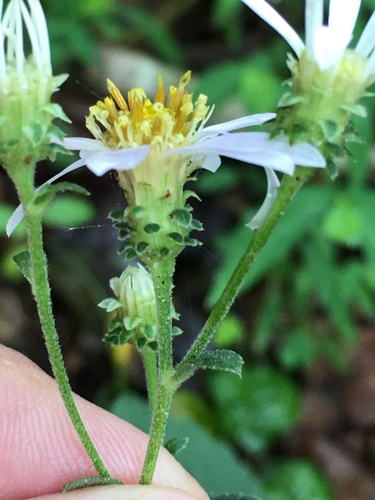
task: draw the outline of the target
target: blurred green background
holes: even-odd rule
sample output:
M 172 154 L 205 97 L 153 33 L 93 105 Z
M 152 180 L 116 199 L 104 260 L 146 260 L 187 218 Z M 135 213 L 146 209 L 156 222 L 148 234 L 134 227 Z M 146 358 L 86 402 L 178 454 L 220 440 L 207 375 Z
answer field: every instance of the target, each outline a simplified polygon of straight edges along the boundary
M 216 337 L 215 345 L 240 351 L 246 363 L 242 379 L 222 373 L 200 373 L 176 395 L 167 437 L 191 437 L 188 446 L 177 457 L 208 491 L 218 495 L 232 491 L 271 500 L 375 499 L 375 413 L 375 249 L 374 100 L 366 99 L 368 118 L 354 121 L 363 143 L 349 146 L 353 156 L 343 163 L 339 177 L 332 182 L 324 172 L 298 193 L 258 259 L 238 301 Z M 124 91 L 140 85 L 152 94 L 160 72 L 168 83 L 176 83 L 185 70 L 193 69 L 192 89 L 207 94 L 215 109 L 211 123 L 254 113 L 274 111 L 288 74 L 285 63 L 287 44 L 238 0 L 67 0 L 63 2 L 43 1 L 50 32 L 55 73 L 70 73 L 70 77 L 56 97 L 74 123 L 65 130 L 70 135 L 87 135 L 83 122 L 89 106 L 105 95 L 105 81 L 108 76 Z M 108 279 L 121 273 L 123 262 L 117 254 L 117 235 L 107 218 L 109 211 L 125 204 L 114 177 L 96 178 L 83 169 L 70 177 L 91 191 L 91 199 L 61 195 L 50 208 L 45 218 L 45 234 L 57 322 L 74 390 L 147 430 L 142 369 L 137 354 L 127 347 L 110 351 L 101 341 L 107 320 L 96 304 L 108 295 Z M 245 225 L 260 206 L 266 189 L 263 170 L 225 160 L 217 173 L 202 172 L 193 187 L 203 200 L 195 203 L 195 216 L 204 223 L 203 247 L 187 250 L 180 256 L 176 273 L 175 306 L 180 313 L 184 334 L 176 339 L 175 359 L 182 358 L 228 279 L 252 233 Z M 0 341 L 25 353 L 48 371 L 48 364 L 32 298 L 11 257 L 26 246 L 22 226 L 8 240 L 4 227 L 17 202 L 11 183 L 0 171 Z M 304 1 L 282 0 L 273 2 L 300 34 L 303 30 Z M 55 165 L 40 164 L 37 175 L 40 183 L 74 159 L 62 156 Z M 359 34 L 375 6 L 375 0 L 363 1 L 356 29 Z

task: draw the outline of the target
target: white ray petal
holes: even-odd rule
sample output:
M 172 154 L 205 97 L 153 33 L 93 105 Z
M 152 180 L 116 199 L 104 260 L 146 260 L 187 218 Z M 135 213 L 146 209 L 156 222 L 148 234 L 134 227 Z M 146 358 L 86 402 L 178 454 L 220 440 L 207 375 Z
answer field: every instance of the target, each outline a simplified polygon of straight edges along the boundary
M 284 20 L 280 14 L 264 0 L 241 0 L 267 23 L 277 31 L 289 44 L 298 57 L 302 53 L 305 47 L 303 42 L 293 28 Z
M 276 198 L 280 184 L 280 182 L 277 176 L 273 170 L 265 167 L 265 171 L 267 178 L 267 191 L 266 196 L 260 208 L 248 225 L 249 229 L 255 230 L 259 228 L 263 223 L 266 217 Z
M 101 176 L 111 170 L 120 170 L 118 171 L 134 169 L 148 154 L 150 147 L 146 145 L 140 147 L 123 150 L 99 152 L 86 159 L 86 165 L 96 176 Z
M 261 114 L 256 114 L 243 117 L 225 122 L 206 127 L 197 133 L 196 137 L 203 138 L 201 137 L 214 136 L 223 133 L 232 131 L 251 126 L 260 125 L 264 124 L 266 122 L 271 120 L 276 117 L 276 113 L 263 113 Z
M 346 46 L 346 42 L 339 37 L 337 37 L 335 32 L 325 25 L 318 28 L 314 41 L 313 50 L 313 56 L 321 70 L 324 71 L 335 65 L 341 58 Z
M 67 137 L 62 140 L 56 139 L 52 142 L 59 144 L 69 150 L 91 150 L 95 152 L 106 151 L 107 149 L 102 142 L 95 139 L 87 138 L 71 137 Z
M 238 133 L 223 135 L 208 139 L 190 147 L 182 148 L 178 148 L 171 150 L 174 154 L 199 155 L 216 154 L 255 165 L 272 168 L 285 173 L 292 174 L 294 170 L 294 164 L 291 156 L 283 151 L 288 149 L 282 144 L 281 146 L 274 141 L 268 141 L 269 134 L 253 132 Z
M 359 12 L 361 0 L 330 0 L 328 25 L 332 33 L 332 37 L 341 48 L 342 52 L 347 47 L 352 37 L 353 31 Z
M 374 48 L 375 46 L 375 10 L 367 23 L 367 24 L 360 38 L 356 47 L 356 52 L 364 57 L 368 57 Z
M 208 170 L 215 173 L 220 166 L 221 164 L 221 159 L 219 155 L 217 154 L 206 154 L 205 157 L 204 161 L 201 167 L 202 168 Z
M 6 233 L 9 238 L 13 232 L 23 219 L 24 217 L 24 212 L 23 205 L 19 205 L 13 213 L 9 219 L 6 225 Z
M 6 231 L 8 238 L 14 230 L 24 218 L 24 211 L 22 203 L 16 209 L 8 221 L 6 227 Z M 78 160 L 67 167 L 40 186 L 35 190 L 37 191 L 47 184 L 50 184 L 67 174 L 85 165 L 85 160 Z
M 306 0 L 305 11 L 305 38 L 306 50 L 311 57 L 313 54 L 313 49 L 315 37 L 318 29 L 323 24 L 324 2 L 323 0 Z

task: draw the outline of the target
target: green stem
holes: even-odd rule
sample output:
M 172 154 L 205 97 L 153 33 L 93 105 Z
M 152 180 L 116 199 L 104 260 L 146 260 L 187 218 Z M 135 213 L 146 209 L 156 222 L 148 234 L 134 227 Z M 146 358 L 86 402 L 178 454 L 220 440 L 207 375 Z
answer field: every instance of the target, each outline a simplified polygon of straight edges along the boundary
M 154 473 L 159 452 L 163 439 L 173 393 L 173 388 L 171 383 L 171 379 L 174 372 L 173 366 L 172 337 L 172 281 L 175 263 L 174 259 L 164 259 L 157 263 L 157 266 L 151 265 L 149 267 L 154 283 L 156 297 L 158 318 L 158 388 L 155 405 L 153 409 L 150 431 L 150 436 L 140 480 L 140 484 L 151 484 L 152 478 Z
M 12 177 L 15 182 L 20 198 L 24 206 L 26 227 L 28 239 L 28 245 L 30 257 L 31 274 L 30 279 L 33 294 L 35 298 L 47 349 L 53 372 L 55 378 L 66 409 L 74 427 L 86 451 L 99 475 L 106 478 L 111 478 L 110 474 L 100 457 L 83 423 L 75 403 L 65 367 L 53 316 L 47 268 L 47 262 L 43 247 L 41 213 L 37 213 L 33 204 L 34 189 L 32 176 L 22 175 Z
M 173 395 L 170 385 L 161 383 L 159 385 L 157 397 L 151 423 L 150 433 L 150 437 L 146 453 L 145 461 L 143 467 L 140 480 L 140 484 L 145 485 L 151 484 L 152 479 L 155 469 L 160 448 L 162 445 L 164 435 L 171 402 Z
M 146 346 L 141 351 L 141 355 L 145 371 L 146 382 L 147 386 L 147 390 L 149 401 L 149 405 L 152 412 L 155 407 L 156 402 L 158 382 L 157 363 L 157 357 L 156 352 L 152 349 Z
M 224 290 L 208 318 L 201 332 L 195 341 L 184 358 L 176 368 L 174 379 L 176 388 L 193 375 L 196 369 L 195 360 L 205 348 L 216 332 L 219 326 L 228 313 L 228 312 L 239 292 L 242 284 L 257 256 L 268 240 L 272 231 L 297 191 L 313 173 L 312 169 L 297 166 L 294 176 L 285 175 L 274 203 L 261 227 L 256 231 L 244 252 Z

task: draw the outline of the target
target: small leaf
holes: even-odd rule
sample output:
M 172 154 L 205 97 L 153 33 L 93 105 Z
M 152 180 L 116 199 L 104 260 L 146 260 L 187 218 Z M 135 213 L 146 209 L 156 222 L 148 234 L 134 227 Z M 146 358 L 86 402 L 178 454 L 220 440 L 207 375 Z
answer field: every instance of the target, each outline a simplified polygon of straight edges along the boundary
M 53 196 L 61 192 L 73 192 L 87 196 L 91 193 L 81 186 L 74 183 L 66 182 L 62 182 L 55 184 L 46 184 L 37 190 L 36 201 L 39 196 L 51 195 Z
M 179 244 L 183 244 L 184 240 L 183 236 L 179 233 L 177 232 L 173 232 L 168 234 L 168 237 L 175 241 L 175 242 Z
M 157 327 L 154 325 L 146 325 L 145 327 L 141 328 L 141 330 L 145 337 L 148 341 L 153 340 L 155 339 L 157 331 Z
M 115 221 L 122 220 L 124 216 L 124 209 L 118 209 L 111 211 L 108 216 L 112 221 Z
M 241 356 L 237 353 L 233 351 L 224 349 L 215 350 L 202 353 L 195 361 L 196 366 L 205 369 L 209 369 L 230 372 L 241 376 L 242 370 L 243 360 Z
M 150 223 L 144 226 L 144 231 L 149 234 L 153 234 L 158 232 L 161 228 L 161 227 L 159 224 L 155 223 Z
M 179 438 L 173 438 L 169 439 L 164 443 L 164 447 L 174 456 L 181 452 L 184 448 L 185 449 L 189 441 L 189 437 Z
M 172 336 L 177 336 L 182 334 L 183 332 L 184 331 L 180 328 L 176 326 L 173 326 L 172 329 Z
M 23 274 L 30 283 L 31 283 L 31 266 L 30 255 L 28 251 L 23 251 L 13 257 L 14 262 L 17 264 Z
M 141 351 L 146 344 L 147 340 L 145 337 L 141 337 L 137 338 L 135 343 L 138 350 Z
M 147 242 L 141 242 L 137 244 L 136 251 L 137 255 L 142 255 L 146 250 L 149 245 Z
M 140 324 L 141 320 L 142 321 L 140 317 L 134 316 L 126 316 L 123 321 L 124 325 L 127 330 L 131 330 L 133 329 Z
M 122 307 L 122 303 L 117 300 L 113 298 L 106 298 L 98 304 L 98 307 L 105 309 L 106 309 L 107 312 L 111 312 L 115 310 L 120 307 Z
M 172 218 L 176 220 L 179 225 L 185 228 L 189 228 L 192 219 L 191 215 L 187 210 L 183 209 L 176 209 L 170 214 Z
M 304 98 L 300 96 L 294 94 L 290 92 L 288 92 L 283 95 L 280 99 L 277 105 L 277 107 L 288 107 L 301 102 L 304 101 Z
M 120 485 L 124 483 L 116 479 L 111 477 L 106 477 L 96 476 L 92 477 L 81 478 L 71 482 L 63 486 L 63 493 L 67 492 L 90 487 L 97 486 L 109 485 L 113 484 Z
M 338 126 L 336 122 L 332 120 L 323 120 L 319 122 L 319 123 L 325 137 L 328 141 L 332 141 L 336 139 L 340 134 L 340 131 Z

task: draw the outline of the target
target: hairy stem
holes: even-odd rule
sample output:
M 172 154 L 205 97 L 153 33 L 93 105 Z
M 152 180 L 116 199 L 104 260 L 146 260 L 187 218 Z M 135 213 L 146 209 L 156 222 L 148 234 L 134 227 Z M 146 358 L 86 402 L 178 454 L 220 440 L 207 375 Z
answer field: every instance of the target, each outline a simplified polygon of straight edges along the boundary
M 297 167 L 294 176 L 285 175 L 281 185 L 279 189 L 277 197 L 263 224 L 254 234 L 243 254 L 226 286 L 219 299 L 208 318 L 201 332 L 184 358 L 176 368 L 174 379 L 176 388 L 192 376 L 196 369 L 195 362 L 196 358 L 202 353 L 213 336 L 216 332 L 219 326 L 228 313 L 241 288 L 243 282 L 256 258 L 268 240 L 275 226 L 287 208 L 294 195 L 312 174 L 312 170 L 307 168 Z

